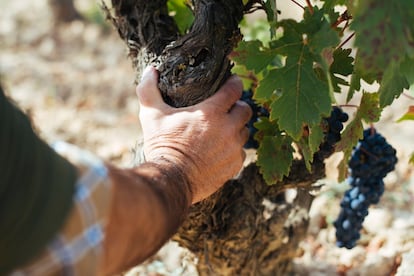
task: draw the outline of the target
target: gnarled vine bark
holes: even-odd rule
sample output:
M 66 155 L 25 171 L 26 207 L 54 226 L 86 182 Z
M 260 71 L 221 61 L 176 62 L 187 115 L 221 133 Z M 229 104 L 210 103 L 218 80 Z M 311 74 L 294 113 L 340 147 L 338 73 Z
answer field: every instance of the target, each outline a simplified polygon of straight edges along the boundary
M 308 223 L 308 212 L 313 198 L 308 191 L 312 184 L 324 176 L 324 163 L 316 159 L 310 174 L 306 169 L 303 160 L 296 160 L 291 169 L 290 176 L 272 186 L 266 185 L 255 163 L 246 167 L 239 178 L 227 182 L 224 187 L 209 198 L 193 206 L 188 218 L 174 238 L 183 246 L 189 249 L 199 258 L 198 267 L 200 275 L 282 275 L 289 267 L 291 259 L 295 256 L 298 245 L 305 235 Z M 187 34 L 180 35 L 174 20 L 168 15 L 167 0 L 112 0 L 113 12 L 110 16 L 121 37 L 126 43 L 139 80 L 142 69 L 149 64 L 155 65 L 160 72 L 159 87 L 166 102 L 176 107 L 192 105 L 199 102 L 213 94 L 230 75 L 231 63 L 227 57 L 240 39 L 239 23 L 245 12 L 256 5 L 264 4 L 259 0 L 251 0 L 244 6 L 241 0 L 192 0 L 192 6 L 195 16 L 195 22 Z M 296 188 L 299 192 L 294 202 L 287 202 L 284 196 L 284 191 L 289 188 Z M 110 10 L 105 6 L 107 13 L 111 14 Z
M 130 55 L 139 76 L 145 66 L 149 64 L 156 65 L 160 73 L 159 87 L 166 102 L 176 107 L 192 105 L 212 95 L 230 75 L 231 64 L 227 56 L 239 40 L 240 36 L 238 25 L 243 16 L 244 7 L 241 0 L 213 1 L 209 0 L 193 1 L 193 9 L 196 16 L 190 31 L 184 35 L 180 36 L 174 20 L 168 15 L 167 0 L 147 1 L 142 0 L 134 1 L 112 0 L 115 11 L 113 21 L 118 30 L 120 35 L 126 42 L 130 50 Z

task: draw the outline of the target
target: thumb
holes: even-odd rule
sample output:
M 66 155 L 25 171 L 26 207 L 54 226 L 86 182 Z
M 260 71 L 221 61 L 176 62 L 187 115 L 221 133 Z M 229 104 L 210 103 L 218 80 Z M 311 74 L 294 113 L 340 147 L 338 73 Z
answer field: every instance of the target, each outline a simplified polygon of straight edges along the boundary
M 151 107 L 161 109 L 166 105 L 163 100 L 160 92 L 158 88 L 158 71 L 152 66 L 147 66 L 144 71 L 140 82 L 136 89 L 136 93 L 138 97 L 141 106 L 145 108 L 146 107 Z

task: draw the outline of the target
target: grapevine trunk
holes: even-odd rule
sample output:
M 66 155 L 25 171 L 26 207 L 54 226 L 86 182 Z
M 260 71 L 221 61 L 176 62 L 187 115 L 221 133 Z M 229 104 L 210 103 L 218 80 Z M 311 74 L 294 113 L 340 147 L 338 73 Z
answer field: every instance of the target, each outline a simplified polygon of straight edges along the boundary
M 253 163 L 246 167 L 239 178 L 227 182 L 223 188 L 207 199 L 193 206 L 187 219 L 174 238 L 181 245 L 191 250 L 198 258 L 198 270 L 201 275 L 280 275 L 285 273 L 297 251 L 298 245 L 305 235 L 308 223 L 308 211 L 313 199 L 308 190 L 314 182 L 324 176 L 324 163 L 318 160 L 313 164 L 312 173 L 308 172 L 302 160 L 296 160 L 292 166 L 290 176 L 269 187 L 264 181 L 257 166 Z M 150 64 L 157 66 L 160 73 L 159 87 L 166 102 L 174 106 L 186 106 L 195 104 L 215 93 L 218 88 L 230 75 L 231 64 L 227 57 L 240 38 L 239 23 L 246 9 L 241 0 L 204 0 L 192 1 L 195 18 L 194 24 L 187 34 L 181 36 L 173 19 L 169 17 L 166 0 L 147 1 L 143 0 L 112 0 L 114 12 L 105 7 L 120 35 L 127 45 L 138 79 L 144 67 Z M 284 191 L 290 188 L 297 188 L 297 198 L 290 203 L 285 199 Z M 249 1 L 249 8 L 256 1 Z

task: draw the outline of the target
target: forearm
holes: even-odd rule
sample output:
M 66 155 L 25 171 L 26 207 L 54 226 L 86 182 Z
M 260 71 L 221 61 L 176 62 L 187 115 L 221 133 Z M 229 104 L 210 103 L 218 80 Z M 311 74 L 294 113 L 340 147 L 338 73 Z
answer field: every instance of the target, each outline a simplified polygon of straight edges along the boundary
M 140 263 L 152 255 L 174 234 L 185 217 L 192 198 L 188 181 L 185 175 L 172 164 L 166 163 L 161 164 L 151 163 L 145 163 L 135 168 L 128 170 L 121 170 L 113 167 L 109 167 L 110 176 L 113 182 L 112 203 L 106 231 L 105 246 L 103 262 L 101 267 L 103 275 L 118 273 Z

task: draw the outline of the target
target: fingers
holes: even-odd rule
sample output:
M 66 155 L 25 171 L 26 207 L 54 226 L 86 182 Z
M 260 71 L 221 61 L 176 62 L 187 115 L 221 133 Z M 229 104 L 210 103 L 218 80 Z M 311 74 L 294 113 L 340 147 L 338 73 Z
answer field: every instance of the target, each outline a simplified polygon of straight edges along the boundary
M 140 82 L 136 89 L 136 92 L 142 107 L 150 107 L 158 109 L 162 109 L 168 106 L 163 100 L 160 92 L 158 88 L 158 72 L 153 66 L 148 66 L 144 71 Z
M 248 140 L 250 135 L 249 131 L 247 127 L 243 127 L 241 131 L 241 135 L 242 145 L 245 145 Z
M 249 121 L 253 114 L 252 110 L 248 104 L 242 101 L 238 100 L 233 106 L 230 111 L 229 114 L 231 118 L 236 124 L 239 127 L 244 127 L 248 121 Z
M 243 149 L 241 152 L 242 156 L 242 163 L 240 167 L 241 169 L 243 166 L 244 162 L 246 159 L 246 153 Z
M 246 159 L 246 153 L 242 148 L 241 151 L 240 151 L 237 159 L 239 160 L 235 163 L 234 164 L 232 178 L 238 178 L 238 176 L 239 176 L 244 163 Z
M 242 93 L 243 85 L 241 79 L 237 76 L 233 74 L 214 95 L 207 99 L 202 103 L 207 104 L 212 104 L 216 106 L 220 106 L 223 110 L 227 112 L 234 105 L 236 101 L 240 99 Z

